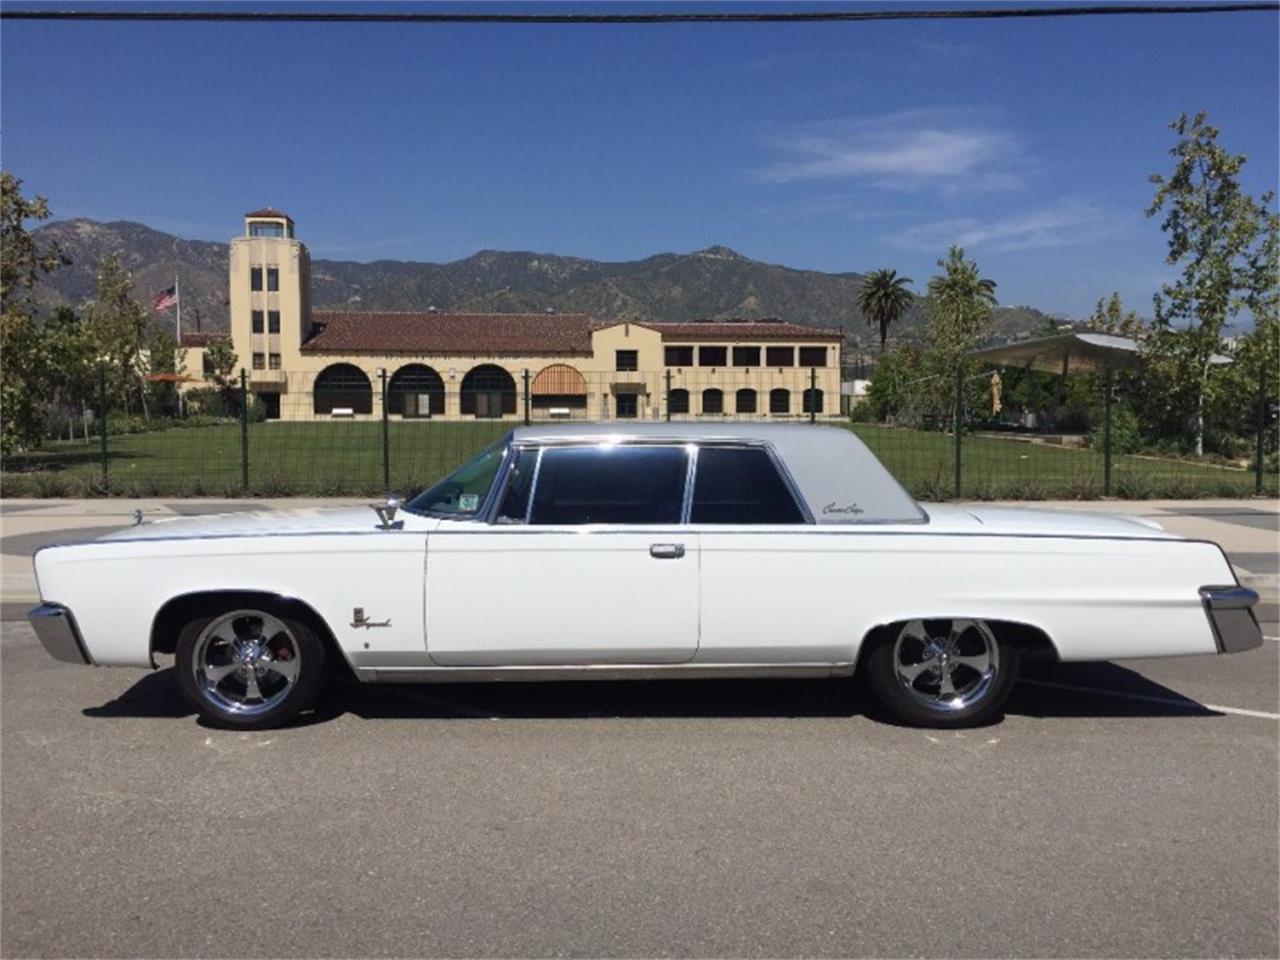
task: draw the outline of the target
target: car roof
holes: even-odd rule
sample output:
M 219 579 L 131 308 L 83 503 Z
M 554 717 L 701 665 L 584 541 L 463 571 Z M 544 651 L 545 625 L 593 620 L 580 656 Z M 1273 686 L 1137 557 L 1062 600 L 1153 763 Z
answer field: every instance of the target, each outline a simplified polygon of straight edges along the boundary
M 914 523 L 927 521 L 925 513 L 856 435 L 845 427 L 807 424 L 730 421 L 721 423 L 612 421 L 601 423 L 561 423 L 519 427 L 511 432 L 514 443 L 549 443 L 600 440 L 629 441 L 713 442 L 718 441 L 767 443 L 777 452 L 816 521 L 821 524 L 876 523 Z

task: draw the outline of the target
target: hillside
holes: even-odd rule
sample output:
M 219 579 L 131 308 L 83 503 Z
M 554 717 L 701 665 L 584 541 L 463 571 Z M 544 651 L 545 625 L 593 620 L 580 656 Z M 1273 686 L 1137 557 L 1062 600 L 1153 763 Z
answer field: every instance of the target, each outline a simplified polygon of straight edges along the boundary
M 853 305 L 861 277 L 855 273 L 826 273 L 755 261 L 722 246 L 686 254 L 662 253 L 637 261 L 611 262 L 528 252 L 484 251 L 451 263 L 384 261 L 368 262 L 312 260 L 313 305 L 373 310 L 423 310 L 430 306 L 453 311 L 556 311 L 589 313 L 603 320 L 646 318 L 669 322 L 728 317 L 753 318 L 776 317 L 806 325 L 846 327 L 851 344 L 871 345 L 872 335 Z M 135 277 L 138 300 L 145 302 L 180 276 L 184 300 L 184 323 L 210 331 L 227 329 L 227 244 L 181 239 L 137 223 L 72 220 L 47 224 L 35 232 L 41 240 L 58 240 L 73 263 L 49 276 L 39 291 L 46 304 L 77 304 L 92 296 L 96 266 L 107 253 L 116 252 Z M 997 312 L 996 329 L 1003 339 L 1042 328 L 1047 316 L 1031 308 L 1021 307 Z M 921 317 L 913 311 L 895 334 L 911 337 L 920 327 Z

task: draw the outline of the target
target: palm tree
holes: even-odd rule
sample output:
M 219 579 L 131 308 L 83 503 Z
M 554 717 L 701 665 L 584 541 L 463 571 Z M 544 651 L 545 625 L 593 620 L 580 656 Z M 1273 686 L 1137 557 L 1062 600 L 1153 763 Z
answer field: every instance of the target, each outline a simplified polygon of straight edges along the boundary
M 880 336 L 880 353 L 884 351 L 890 325 L 900 319 L 912 303 L 914 296 L 907 288 L 913 281 L 909 278 L 897 276 L 896 270 L 886 268 L 873 271 L 864 277 L 858 291 L 856 302 L 858 308 L 865 316 L 869 327 L 878 325 Z

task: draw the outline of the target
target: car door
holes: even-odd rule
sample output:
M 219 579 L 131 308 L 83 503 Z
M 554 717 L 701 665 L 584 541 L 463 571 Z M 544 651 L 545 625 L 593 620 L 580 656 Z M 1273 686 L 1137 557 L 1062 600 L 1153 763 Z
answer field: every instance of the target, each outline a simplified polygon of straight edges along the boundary
M 858 581 L 850 576 L 837 551 L 838 538 L 820 536 L 772 451 L 763 445 L 705 445 L 699 450 L 690 510 L 691 529 L 699 534 L 701 609 L 699 662 L 750 664 L 818 663 L 848 660 L 852 643 L 846 621 L 858 602 Z
M 692 659 L 698 647 L 699 593 L 697 540 L 682 523 L 690 453 L 681 445 L 592 443 L 517 450 L 512 476 L 493 523 L 444 525 L 430 537 L 426 567 L 427 651 L 434 663 L 447 666 L 504 666 L 679 663 Z

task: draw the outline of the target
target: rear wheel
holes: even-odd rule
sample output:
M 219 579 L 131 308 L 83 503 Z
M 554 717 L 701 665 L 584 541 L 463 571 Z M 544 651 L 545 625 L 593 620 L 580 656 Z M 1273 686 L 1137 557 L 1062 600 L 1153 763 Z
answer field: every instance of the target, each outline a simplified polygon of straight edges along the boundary
M 192 621 L 181 631 L 176 650 L 176 664 L 180 685 L 188 702 L 206 719 L 219 726 L 244 729 L 278 725 L 315 703 L 324 674 L 325 646 L 313 630 L 305 624 L 282 613 L 265 609 L 236 608 Z
M 875 696 L 897 718 L 912 725 L 934 727 L 960 727 L 987 723 L 999 713 L 1016 681 L 1019 663 L 1019 649 L 1001 639 L 986 621 L 970 619 L 918 619 L 897 626 L 890 637 L 870 651 L 867 662 L 868 681 Z

